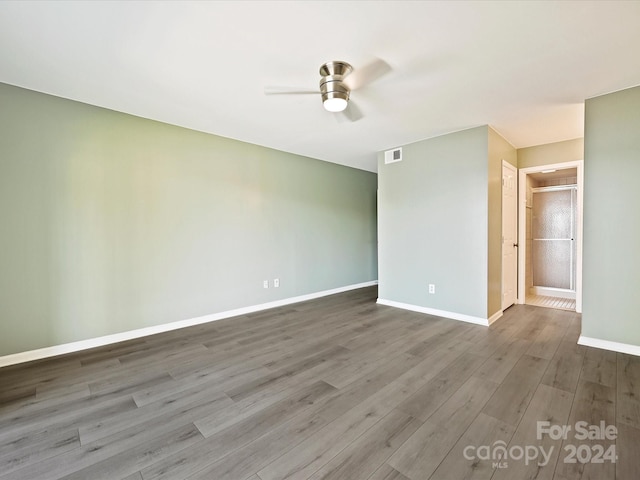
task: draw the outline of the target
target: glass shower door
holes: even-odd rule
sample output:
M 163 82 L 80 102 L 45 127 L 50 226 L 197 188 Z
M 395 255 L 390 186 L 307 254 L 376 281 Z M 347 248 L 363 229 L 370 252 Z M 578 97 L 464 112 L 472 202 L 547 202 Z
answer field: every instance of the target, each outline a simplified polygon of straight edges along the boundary
M 548 187 L 534 190 L 533 195 L 532 226 L 533 240 L 532 265 L 534 286 L 553 288 L 575 291 L 576 253 L 575 231 L 576 219 L 576 187 Z

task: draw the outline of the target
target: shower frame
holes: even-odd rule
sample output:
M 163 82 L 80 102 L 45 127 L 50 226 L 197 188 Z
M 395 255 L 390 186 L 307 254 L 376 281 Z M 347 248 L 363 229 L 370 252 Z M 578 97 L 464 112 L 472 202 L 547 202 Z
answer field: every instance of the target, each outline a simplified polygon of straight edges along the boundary
M 526 272 L 526 226 L 525 222 L 526 216 L 526 189 L 527 175 L 541 172 L 545 170 L 559 170 L 573 168 L 577 168 L 577 216 L 575 228 L 576 238 L 576 259 L 575 280 L 576 312 L 582 313 L 582 266 L 583 222 L 583 197 L 584 175 L 584 163 L 582 159 L 576 161 L 566 162 L 529 167 L 519 169 L 518 212 L 518 303 L 524 304 L 526 297 L 526 282 L 525 278 Z

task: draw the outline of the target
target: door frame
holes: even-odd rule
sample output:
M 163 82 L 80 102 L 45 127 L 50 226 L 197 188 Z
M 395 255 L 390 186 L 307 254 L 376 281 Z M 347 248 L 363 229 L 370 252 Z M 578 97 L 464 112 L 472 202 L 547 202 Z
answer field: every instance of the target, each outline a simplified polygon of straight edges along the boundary
M 525 275 L 526 257 L 526 179 L 528 174 L 542 172 L 543 170 L 577 168 L 577 220 L 576 231 L 577 235 L 576 254 L 576 277 L 575 281 L 576 299 L 576 313 L 582 313 L 582 279 L 583 225 L 583 199 L 584 177 L 584 160 L 577 160 L 568 162 L 557 163 L 519 169 L 518 196 L 518 268 L 518 304 L 524 304 L 526 297 L 526 279 Z

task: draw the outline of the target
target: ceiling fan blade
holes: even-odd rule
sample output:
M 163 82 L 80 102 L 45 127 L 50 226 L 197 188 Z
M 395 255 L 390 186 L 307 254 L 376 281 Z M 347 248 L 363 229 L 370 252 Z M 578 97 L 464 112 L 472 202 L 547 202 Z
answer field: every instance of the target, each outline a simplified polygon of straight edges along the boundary
M 348 105 L 346 109 L 339 113 L 336 117 L 338 121 L 342 122 L 347 121 L 351 122 L 355 122 L 363 118 L 363 115 L 361 111 L 353 101 L 354 100 L 350 100 Z
M 305 89 L 298 87 L 284 87 L 273 86 L 269 87 L 265 87 L 264 92 L 265 95 L 286 95 L 315 94 L 320 94 L 319 90 L 311 90 Z
M 355 68 L 354 70 L 344 81 L 352 90 L 356 90 L 374 82 L 391 71 L 392 69 L 390 65 L 380 58 L 377 58 L 367 64 L 359 68 Z

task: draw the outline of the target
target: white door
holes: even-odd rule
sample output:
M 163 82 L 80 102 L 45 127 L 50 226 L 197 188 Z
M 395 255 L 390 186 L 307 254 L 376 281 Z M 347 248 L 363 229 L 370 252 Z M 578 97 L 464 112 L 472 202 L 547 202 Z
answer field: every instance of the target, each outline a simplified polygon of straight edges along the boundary
M 502 172 L 502 308 L 503 310 L 514 304 L 517 298 L 517 169 L 509 163 L 503 161 Z

